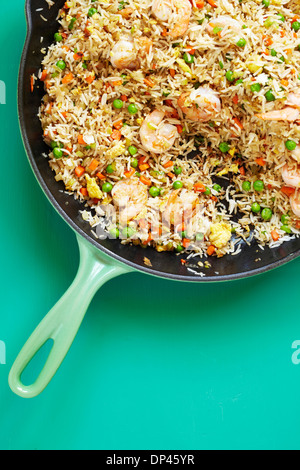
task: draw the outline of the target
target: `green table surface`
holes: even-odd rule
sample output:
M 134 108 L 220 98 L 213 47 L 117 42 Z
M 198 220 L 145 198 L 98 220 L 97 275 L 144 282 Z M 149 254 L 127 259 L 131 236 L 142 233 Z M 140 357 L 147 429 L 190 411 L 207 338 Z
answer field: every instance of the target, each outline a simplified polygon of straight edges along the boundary
M 26 401 L 11 392 L 7 380 L 10 368 L 17 354 L 33 330 L 70 284 L 77 270 L 79 257 L 75 235 L 54 210 L 42 193 L 28 164 L 19 132 L 16 105 L 16 94 L 18 67 L 25 35 L 24 0 L 15 0 L 13 8 L 9 2 L 1 2 L 0 35 L 1 48 L 0 79 L 6 83 L 6 105 L 0 105 L 1 124 L 0 129 L 2 171 L 1 196 L 1 266 L 0 363 L 0 410 L 0 449 L 102 449 L 107 450 L 176 449 L 300 449 L 300 366 L 292 362 L 292 343 L 300 339 L 299 281 L 300 259 L 276 270 L 254 278 L 222 284 L 188 284 L 159 279 L 137 272 L 112 280 L 101 289 L 94 299 L 70 351 L 54 379 L 39 397 Z

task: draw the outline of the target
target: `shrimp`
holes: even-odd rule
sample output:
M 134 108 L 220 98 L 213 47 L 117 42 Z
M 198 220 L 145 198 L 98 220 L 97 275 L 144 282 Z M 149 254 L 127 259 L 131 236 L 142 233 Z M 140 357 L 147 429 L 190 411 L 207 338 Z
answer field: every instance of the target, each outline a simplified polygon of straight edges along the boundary
M 194 192 L 190 192 L 186 190 L 179 189 L 171 191 L 171 192 L 166 205 L 162 214 L 163 219 L 165 224 L 173 225 L 175 228 L 182 227 L 183 223 L 186 228 L 188 224 L 193 222 L 200 208 L 200 203 L 198 195 Z
M 287 185 L 297 189 L 294 194 L 290 195 L 290 202 L 291 208 L 294 214 L 298 217 L 300 217 L 300 194 L 299 190 L 300 186 L 300 165 L 295 166 L 291 167 L 286 164 L 282 170 L 282 177 L 284 181 Z
M 119 207 L 119 221 L 122 226 L 127 225 L 129 221 L 137 217 L 142 211 L 145 207 L 147 203 L 148 199 L 148 195 L 147 186 L 140 182 L 138 178 L 133 177 L 127 179 L 121 180 L 115 184 L 111 192 L 114 204 Z
M 137 66 L 137 52 L 135 49 L 133 41 L 129 38 L 122 38 L 115 44 L 111 52 L 111 63 L 114 67 L 119 69 L 123 69 L 127 68 L 131 70 L 135 69 Z
M 141 57 L 145 57 L 150 52 L 153 45 L 153 41 L 147 37 L 141 36 L 138 41 L 139 48 L 134 46 L 135 45 L 131 38 L 124 37 L 119 41 L 115 44 L 111 52 L 111 64 L 116 68 L 121 70 L 126 68 L 132 70 L 138 69 L 139 63 L 138 54 L 140 53 Z
M 286 105 L 282 110 L 276 110 L 256 115 L 260 119 L 271 121 L 284 121 L 293 122 L 299 120 L 300 116 L 300 92 L 295 93 L 290 93 L 287 98 Z
M 290 198 L 290 200 L 291 208 L 294 214 L 298 217 L 300 217 L 300 192 L 298 191 L 296 191 Z
M 177 127 L 173 125 L 167 123 L 164 119 L 166 113 L 163 111 L 156 110 L 149 114 L 143 122 L 140 131 L 140 136 L 143 147 L 147 150 L 156 154 L 160 154 L 169 150 L 173 145 L 178 135 Z
M 152 5 L 152 11 L 155 16 L 160 20 L 164 22 L 168 21 L 170 17 L 174 19 L 174 23 L 171 30 L 167 33 L 171 38 L 175 38 L 183 36 L 186 32 L 189 25 L 192 12 L 192 8 L 191 4 L 189 0 L 153 0 Z
M 286 185 L 289 186 L 296 188 L 300 188 L 300 165 L 288 166 L 288 164 L 287 164 L 283 167 L 282 172 L 282 177 Z
M 213 33 L 216 27 L 217 28 L 221 28 L 223 29 L 219 32 L 219 36 L 222 38 L 226 33 L 226 31 L 232 31 L 238 35 L 240 36 L 242 29 L 241 25 L 238 21 L 234 19 L 229 16 L 223 15 L 224 16 L 219 16 L 219 17 L 212 20 L 207 26 L 207 30 L 209 33 Z
M 196 90 L 194 90 L 190 93 L 183 93 L 178 100 L 178 104 L 182 111 L 190 121 L 198 121 L 205 122 L 211 120 L 217 113 L 221 111 L 221 103 L 216 92 L 215 92 L 210 88 L 205 88 L 201 87 Z

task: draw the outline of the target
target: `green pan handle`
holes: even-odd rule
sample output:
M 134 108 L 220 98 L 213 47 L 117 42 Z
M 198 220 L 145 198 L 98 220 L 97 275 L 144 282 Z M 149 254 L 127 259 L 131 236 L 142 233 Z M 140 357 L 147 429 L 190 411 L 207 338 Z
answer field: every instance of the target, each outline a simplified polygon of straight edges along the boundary
M 76 335 L 92 299 L 100 287 L 110 279 L 122 274 L 130 272 L 130 268 L 113 260 L 102 253 L 82 238 L 78 236 L 80 255 L 80 264 L 76 278 L 68 290 L 38 326 L 23 347 L 15 361 L 9 373 L 9 385 L 12 391 L 21 397 L 30 398 L 37 396 L 46 388 L 58 369 L 66 355 Z M 28 364 L 39 350 L 49 339 L 53 339 L 53 344 L 44 366 L 35 382 L 31 385 L 25 386 L 21 380 L 21 375 Z

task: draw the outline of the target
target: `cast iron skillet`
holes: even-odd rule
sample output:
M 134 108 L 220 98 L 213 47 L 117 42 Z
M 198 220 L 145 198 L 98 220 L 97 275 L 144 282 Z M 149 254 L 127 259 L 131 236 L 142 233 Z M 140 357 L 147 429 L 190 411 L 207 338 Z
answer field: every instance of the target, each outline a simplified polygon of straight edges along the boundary
M 43 141 L 41 127 L 37 114 L 44 91 L 42 85 L 38 82 L 32 94 L 30 88 L 30 77 L 33 73 L 37 76 L 43 55 L 40 48 L 50 46 L 53 41 L 53 36 L 58 28 L 57 17 L 59 9 L 63 6 L 65 0 L 56 0 L 54 5 L 50 10 L 44 0 L 26 0 L 26 14 L 28 26 L 28 32 L 21 60 L 18 91 L 18 107 L 20 126 L 25 148 L 33 171 L 42 189 L 56 210 L 74 230 L 78 238 L 81 260 L 77 277 L 65 295 L 44 319 L 27 342 L 15 362 L 9 376 L 9 384 L 14 392 L 24 397 L 32 397 L 38 395 L 48 384 L 62 361 L 72 342 L 92 297 L 102 284 L 112 277 L 135 269 L 153 275 L 180 281 L 206 282 L 235 280 L 258 274 L 277 267 L 299 256 L 300 252 L 300 240 L 293 240 L 276 249 L 260 250 L 254 241 L 251 246 L 245 245 L 238 256 L 227 256 L 221 259 L 210 258 L 211 268 L 205 268 L 205 277 L 201 277 L 188 270 L 174 253 L 157 253 L 154 249 L 122 245 L 116 240 L 107 239 L 101 242 L 92 235 L 89 224 L 83 220 L 79 213 L 83 208 L 81 204 L 63 192 L 63 184 L 56 182 L 47 160 L 42 154 L 49 150 Z M 36 382 L 28 387 L 21 383 L 21 373 L 37 351 L 50 337 L 53 341 L 53 346 L 45 365 Z M 144 256 L 151 260 L 152 267 L 145 266 Z M 41 15 L 49 21 L 44 21 Z

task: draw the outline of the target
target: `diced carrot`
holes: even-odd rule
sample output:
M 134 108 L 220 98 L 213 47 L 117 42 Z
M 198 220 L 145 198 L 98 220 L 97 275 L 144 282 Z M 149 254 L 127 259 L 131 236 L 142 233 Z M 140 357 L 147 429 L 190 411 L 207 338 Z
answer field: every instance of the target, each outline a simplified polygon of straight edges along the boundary
M 105 180 L 106 179 L 105 175 L 104 175 L 100 172 L 99 172 L 95 175 L 101 180 Z
M 67 118 L 69 114 L 68 112 L 62 112 L 61 115 L 65 118 Z
M 166 175 L 172 179 L 176 178 L 175 177 L 175 173 L 174 175 L 172 172 L 168 172 L 170 173 L 166 173 L 168 174 Z
M 285 195 L 289 197 L 293 195 L 295 192 L 295 188 L 290 187 L 286 186 L 284 186 L 281 188 L 281 192 L 285 194 Z
M 205 5 L 204 0 L 196 0 L 196 6 L 199 10 L 200 9 L 204 8 Z
M 65 149 L 71 153 L 73 149 L 71 146 L 67 146 L 69 147 L 65 147 L 67 148 Z
M 74 60 L 77 60 L 75 61 L 82 59 L 84 55 L 82 52 L 78 52 L 73 55 Z
M 139 166 L 144 164 L 146 159 L 148 158 L 145 156 L 141 157 L 140 157 L 138 161 L 138 164 Z
M 175 69 L 172 69 L 172 67 L 169 71 L 170 74 L 172 78 L 174 78 L 176 74 L 176 73 Z
M 215 252 L 216 250 L 215 246 L 212 245 L 208 247 L 207 252 L 208 256 L 212 256 Z
M 273 241 L 278 241 L 280 237 L 280 236 L 277 231 L 273 230 L 271 233 L 271 234 Z
M 111 82 L 110 81 L 110 85 L 113 87 L 121 86 L 123 84 L 123 80 L 115 80 Z
M 71 73 L 66 74 L 63 78 L 62 81 L 63 84 L 69 84 L 74 78 L 73 74 Z
M 240 168 L 239 166 L 239 171 L 242 176 L 245 176 L 246 171 L 245 173 L 245 168 L 246 167 L 242 166 Z
M 132 168 L 132 169 L 129 170 L 124 172 L 124 176 L 127 178 L 129 178 L 134 175 L 136 170 Z
M 191 55 L 195 55 L 195 51 L 196 52 L 194 48 L 193 47 L 189 47 L 188 45 L 188 51 L 190 54 Z
M 81 194 L 85 197 L 89 196 L 88 195 L 88 193 L 87 188 L 83 187 L 80 189 Z
M 67 52 L 71 51 L 70 50 L 70 48 L 68 46 L 64 45 L 63 44 L 62 49 L 63 49 Z
M 151 166 L 147 163 L 144 164 L 139 166 L 140 171 L 143 172 L 141 171 L 145 171 Z
M 261 157 L 259 158 L 258 158 L 255 160 L 258 165 L 263 167 L 264 166 L 266 165 L 266 161 Z
M 282 29 L 280 32 L 280 36 L 283 38 L 286 34 L 286 31 Z
M 112 132 L 112 133 L 110 137 L 111 137 L 112 140 L 117 140 L 117 141 L 121 140 L 122 135 L 120 130 L 116 129 Z
M 234 118 L 233 119 L 234 123 L 241 129 L 245 128 L 244 127 L 240 120 L 236 117 Z
M 118 130 L 120 130 L 122 128 L 123 124 L 123 120 L 118 120 L 120 121 L 115 121 L 117 122 L 113 123 L 113 127 Z
M 78 138 L 78 143 L 81 145 L 87 145 L 83 138 L 83 135 L 79 135 Z
M 182 241 L 182 245 L 185 249 L 186 248 L 190 245 L 190 239 L 184 238 Z
M 238 104 L 239 100 L 239 98 L 237 94 L 232 98 L 232 100 L 234 104 Z
M 183 130 L 183 127 L 180 125 L 176 125 L 177 130 L 179 134 L 182 134 Z
M 213 8 L 217 8 L 217 5 L 214 0 L 207 0 L 207 1 Z
M 280 83 L 282 83 L 280 84 L 287 87 L 289 85 L 289 81 L 285 79 L 282 79 Z
M 165 28 L 161 34 L 163 37 L 166 37 L 168 34 L 167 28 L 166 30 Z
M 163 167 L 165 168 L 169 168 L 173 166 L 174 164 L 174 162 L 170 160 L 164 164 Z
M 195 192 L 199 192 L 203 193 L 205 192 L 207 188 L 206 189 L 205 185 L 200 182 L 196 183 L 194 186 L 194 190 Z
M 148 186 L 151 186 L 152 182 L 151 184 L 151 180 L 150 180 L 144 176 L 142 174 L 140 177 L 140 181 L 144 184 Z
M 79 166 L 75 169 L 75 173 L 77 177 L 81 177 L 85 172 L 85 168 L 81 166 Z
M 145 84 L 150 87 L 153 88 L 155 85 L 153 81 L 149 79 L 145 78 L 144 81 Z
M 128 101 L 128 97 L 125 95 L 121 95 L 121 99 L 123 102 L 127 102 Z
M 267 46 L 271 46 L 273 44 L 273 40 L 272 37 L 268 36 L 265 36 L 265 43 Z
M 89 166 L 89 170 L 92 171 L 96 170 L 97 166 L 98 168 L 99 162 L 95 159 L 93 159 Z
M 91 84 L 95 79 L 95 75 L 91 75 L 89 76 L 85 79 L 87 83 Z
M 43 81 L 45 81 L 47 77 L 48 73 L 47 70 L 44 69 L 41 75 L 41 76 L 40 80 Z

